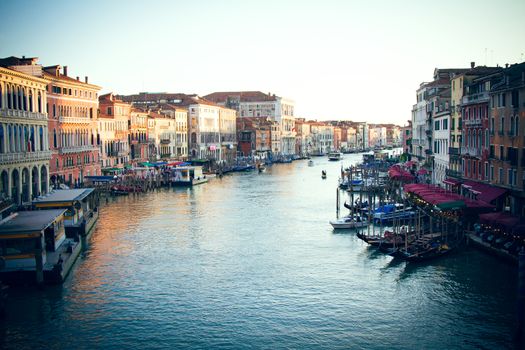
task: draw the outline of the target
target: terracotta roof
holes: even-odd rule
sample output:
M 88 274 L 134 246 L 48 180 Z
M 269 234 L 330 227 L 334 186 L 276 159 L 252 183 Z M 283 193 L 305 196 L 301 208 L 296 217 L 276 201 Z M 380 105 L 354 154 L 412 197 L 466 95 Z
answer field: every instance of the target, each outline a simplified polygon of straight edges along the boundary
M 170 105 L 186 107 L 193 104 L 201 104 L 213 106 L 219 106 L 213 102 L 203 98 L 195 94 L 173 93 L 146 93 L 142 92 L 142 93 L 131 95 L 118 95 L 117 97 L 128 103 L 140 103 L 149 104 L 169 103 Z
M 238 91 L 236 92 L 233 91 L 229 92 L 216 92 L 209 94 L 203 97 L 216 103 L 224 103 L 230 98 L 239 99 L 240 102 L 258 102 L 275 101 L 277 100 L 277 96 L 270 94 L 266 94 L 262 92 L 258 91 Z
M 66 76 L 60 73 L 58 77 L 55 75 L 43 70 L 43 77 L 46 79 L 56 79 L 63 80 L 69 82 L 73 82 L 77 84 L 80 84 L 93 87 L 100 89 L 101 89 L 101 87 L 91 84 L 83 82 L 85 81 L 78 80 L 68 76 Z

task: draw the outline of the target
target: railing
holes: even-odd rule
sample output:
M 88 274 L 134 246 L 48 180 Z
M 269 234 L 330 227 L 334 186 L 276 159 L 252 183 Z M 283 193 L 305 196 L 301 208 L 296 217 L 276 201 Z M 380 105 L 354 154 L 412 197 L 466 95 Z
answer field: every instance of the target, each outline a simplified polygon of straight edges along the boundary
M 462 104 L 480 103 L 489 101 L 489 93 L 486 91 L 480 93 L 463 96 L 462 100 Z
M 460 153 L 460 152 L 459 148 L 453 147 L 449 147 L 449 151 L 448 149 L 449 155 L 459 155 Z
M 460 171 L 449 169 L 445 169 L 445 174 L 448 176 L 456 178 L 461 178 L 462 176 L 462 172 Z
M 464 125 L 467 126 L 481 126 L 482 124 L 482 120 L 480 119 L 475 119 L 471 120 L 463 120 Z
M 481 156 L 481 150 L 475 147 L 471 147 L 463 146 L 461 148 L 461 154 L 464 155 L 477 156 L 477 157 Z
M 48 118 L 46 114 L 44 113 L 33 112 L 18 110 L 11 109 L 7 109 L 3 108 L 5 109 L 0 109 L 0 114 L 1 116 L 17 118 L 31 119 L 38 120 L 47 120 Z
M 60 155 L 61 154 L 67 154 L 92 151 L 98 150 L 98 147 L 90 145 L 85 145 L 83 146 L 82 146 L 63 147 L 58 150 Z
M 86 117 L 71 117 L 61 116 L 57 119 L 62 123 L 81 124 L 89 124 L 93 121 L 92 120 Z
M 47 160 L 51 159 L 52 151 L 37 151 L 35 152 L 20 152 L 14 153 L 0 154 L 0 163 L 15 162 L 27 162 L 43 160 Z

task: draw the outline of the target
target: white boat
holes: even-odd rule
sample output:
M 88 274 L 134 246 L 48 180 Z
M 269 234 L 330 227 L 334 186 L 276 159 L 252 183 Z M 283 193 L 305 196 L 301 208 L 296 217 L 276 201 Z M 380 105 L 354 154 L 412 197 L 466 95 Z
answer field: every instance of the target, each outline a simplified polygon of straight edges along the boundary
M 342 159 L 342 153 L 338 152 L 332 152 L 328 154 L 328 157 L 330 161 L 338 161 Z
M 314 165 L 314 164 L 313 160 L 309 160 L 308 162 L 308 166 L 311 167 L 315 166 Z
M 364 218 L 360 216 L 354 216 L 346 216 L 335 220 L 331 220 L 330 223 L 333 227 L 335 229 L 346 229 L 359 228 L 368 226 L 368 221 Z
M 206 176 L 202 172 L 202 166 L 184 166 L 180 167 L 176 167 L 172 169 L 171 178 L 171 186 L 184 186 L 189 187 L 207 182 L 208 180 Z

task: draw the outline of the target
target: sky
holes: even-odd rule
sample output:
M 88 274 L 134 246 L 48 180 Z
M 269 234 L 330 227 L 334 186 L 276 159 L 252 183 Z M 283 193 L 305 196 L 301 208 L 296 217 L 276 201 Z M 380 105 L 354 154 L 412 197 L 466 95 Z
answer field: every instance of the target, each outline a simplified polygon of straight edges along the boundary
M 103 93 L 131 94 L 144 91 L 196 93 L 202 96 L 217 91 L 257 90 L 295 100 L 295 116 L 310 119 L 325 120 L 332 119 L 404 124 L 411 118 L 411 110 L 419 83 L 432 80 L 434 68 L 467 68 L 473 60 L 478 66 L 525 62 L 525 1 L 448 0 L 432 1 L 329 0 L 315 1 L 271 0 L 261 1 L 214 0 L 82 1 L 0 0 L 0 57 L 16 56 L 39 57 L 40 64 L 68 66 L 69 76 L 89 76 L 89 82 L 101 86 Z

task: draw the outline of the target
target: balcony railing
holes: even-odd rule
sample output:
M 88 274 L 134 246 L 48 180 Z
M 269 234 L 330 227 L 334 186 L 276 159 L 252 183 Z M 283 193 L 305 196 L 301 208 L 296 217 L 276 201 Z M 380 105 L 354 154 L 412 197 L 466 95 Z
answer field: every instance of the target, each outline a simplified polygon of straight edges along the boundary
M 453 147 L 449 147 L 449 155 L 459 155 L 460 153 L 460 152 L 459 148 Z
M 59 154 L 69 154 L 73 153 L 86 152 L 98 150 L 98 147 L 90 145 L 86 145 L 82 146 L 63 147 L 58 150 Z
M 489 100 L 489 93 L 486 91 L 484 92 L 463 96 L 462 100 L 462 104 L 468 104 L 477 103 L 488 102 Z
M 20 152 L 14 153 L 0 154 L 0 163 L 24 162 L 30 162 L 43 160 L 47 160 L 51 159 L 52 151 L 37 151 L 35 152 Z
M 449 169 L 445 169 L 445 174 L 448 176 L 456 178 L 460 178 L 462 177 L 462 173 L 460 171 Z
M 25 119 L 42 120 L 48 120 L 47 114 L 43 113 L 24 111 L 20 110 L 6 109 L 0 109 L 0 116 L 5 117 L 21 118 Z
M 461 148 L 461 154 L 464 155 L 468 155 L 477 157 L 481 156 L 481 150 L 475 147 L 471 147 L 463 146 Z
M 81 124 L 89 124 L 93 121 L 92 120 L 86 117 L 82 118 L 83 117 L 71 117 L 61 116 L 57 119 L 62 123 Z
M 464 125 L 467 126 L 482 126 L 482 120 L 480 119 L 473 119 L 471 120 L 463 120 Z

